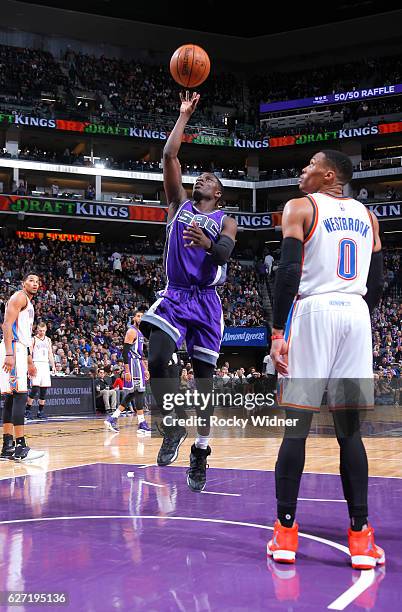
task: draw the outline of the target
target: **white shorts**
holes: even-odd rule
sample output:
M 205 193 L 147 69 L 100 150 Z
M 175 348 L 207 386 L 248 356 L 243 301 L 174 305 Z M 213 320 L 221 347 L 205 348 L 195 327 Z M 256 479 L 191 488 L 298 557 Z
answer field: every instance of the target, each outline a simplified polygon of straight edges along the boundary
M 31 386 L 47 387 L 51 387 L 50 371 L 48 362 L 33 362 L 37 369 L 37 375 L 31 379 Z
M 325 390 L 327 390 L 328 407 L 335 408 L 372 407 L 374 403 L 373 392 L 373 360 L 371 323 L 367 304 L 360 295 L 335 292 L 311 296 L 296 301 L 289 317 L 284 336 L 288 341 L 288 377 L 280 379 L 279 403 L 286 406 L 319 410 Z
M 15 355 L 15 366 L 11 373 L 6 373 L 3 368 L 6 352 L 4 341 L 0 342 L 0 392 L 3 394 L 10 394 L 14 392 L 22 393 L 26 393 L 28 389 L 28 360 L 27 347 L 19 342 L 13 342 L 13 351 Z

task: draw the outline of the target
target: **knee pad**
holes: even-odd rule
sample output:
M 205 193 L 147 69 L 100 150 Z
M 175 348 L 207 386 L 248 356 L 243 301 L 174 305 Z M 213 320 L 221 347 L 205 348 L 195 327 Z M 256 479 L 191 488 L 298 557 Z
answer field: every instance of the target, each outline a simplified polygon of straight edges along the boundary
M 13 399 L 13 395 L 8 393 L 5 397 L 4 402 L 2 419 L 4 424 L 5 423 L 12 423 L 12 413 Z
M 13 395 L 12 410 L 12 422 L 14 426 L 23 426 L 24 424 L 25 410 L 27 397 L 27 393 L 23 393 L 17 394 L 17 393 Z
M 46 399 L 47 391 L 47 387 L 40 387 L 39 398 L 40 400 L 44 400 Z
M 35 399 L 39 394 L 40 393 L 40 389 L 39 386 L 32 386 L 31 390 L 29 394 L 29 396 L 31 399 Z
M 134 399 L 135 409 L 138 410 L 143 410 L 145 405 L 145 393 L 143 392 L 137 391 L 136 390 Z
M 133 401 L 135 397 L 135 392 L 130 392 L 121 400 L 120 405 L 121 405 L 125 408 L 127 408 L 131 401 Z

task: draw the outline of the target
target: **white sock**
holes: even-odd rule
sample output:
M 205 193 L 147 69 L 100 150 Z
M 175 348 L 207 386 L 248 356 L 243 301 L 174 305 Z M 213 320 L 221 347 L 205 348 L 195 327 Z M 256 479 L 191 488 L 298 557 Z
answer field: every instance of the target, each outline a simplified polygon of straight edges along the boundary
M 115 418 L 119 418 L 119 417 L 123 411 L 122 411 L 118 408 L 113 412 L 112 417 Z
M 209 436 L 202 436 L 198 435 L 195 441 L 195 445 L 197 449 L 198 448 L 207 449 L 209 440 Z
M 145 421 L 145 417 L 144 414 L 137 414 L 138 423 L 140 424 L 141 423 Z

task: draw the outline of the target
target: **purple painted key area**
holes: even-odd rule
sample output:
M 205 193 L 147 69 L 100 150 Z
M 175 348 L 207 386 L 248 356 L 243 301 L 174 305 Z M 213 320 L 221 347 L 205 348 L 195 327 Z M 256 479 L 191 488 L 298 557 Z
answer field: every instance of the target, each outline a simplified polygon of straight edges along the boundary
M 0 591 L 68 592 L 70 605 L 50 608 L 97 612 L 115 610 L 154 612 L 177 611 L 181 612 L 295 610 L 325 610 L 360 578 L 361 572 L 350 569 L 348 555 L 330 544 L 347 545 L 347 508 L 345 503 L 334 501 L 299 501 L 298 516 L 300 531 L 330 541 L 324 543 L 301 537 L 296 566 L 288 566 L 266 561 L 266 545 L 275 516 L 274 476 L 272 472 L 221 469 L 208 469 L 207 493 L 195 494 L 187 489 L 185 467 L 139 467 L 130 465 L 98 464 L 39 474 L 31 467 L 28 475 L 0 481 Z M 401 610 L 402 568 L 402 548 L 400 540 L 400 510 L 402 506 L 402 479 L 372 478 L 370 482 L 370 519 L 376 530 L 377 543 L 386 549 L 387 567 L 375 570 L 372 584 L 344 609 L 350 610 Z M 343 500 L 338 476 L 304 474 L 299 497 L 308 499 Z M 22 606 L 8 610 L 51 609 L 44 606 Z M 134 471 L 134 478 L 127 477 L 127 471 Z M 214 495 L 210 492 L 241 495 Z

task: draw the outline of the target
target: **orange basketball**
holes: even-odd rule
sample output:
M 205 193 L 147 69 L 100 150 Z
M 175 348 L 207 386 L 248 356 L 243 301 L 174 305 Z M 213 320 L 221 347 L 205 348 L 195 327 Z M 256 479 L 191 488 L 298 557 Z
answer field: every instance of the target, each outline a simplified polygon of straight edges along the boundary
M 185 44 L 178 48 L 174 53 L 170 61 L 170 71 L 173 78 L 176 82 L 185 88 L 193 88 L 197 87 L 205 81 L 210 72 L 210 60 L 208 55 L 204 49 L 194 44 Z

